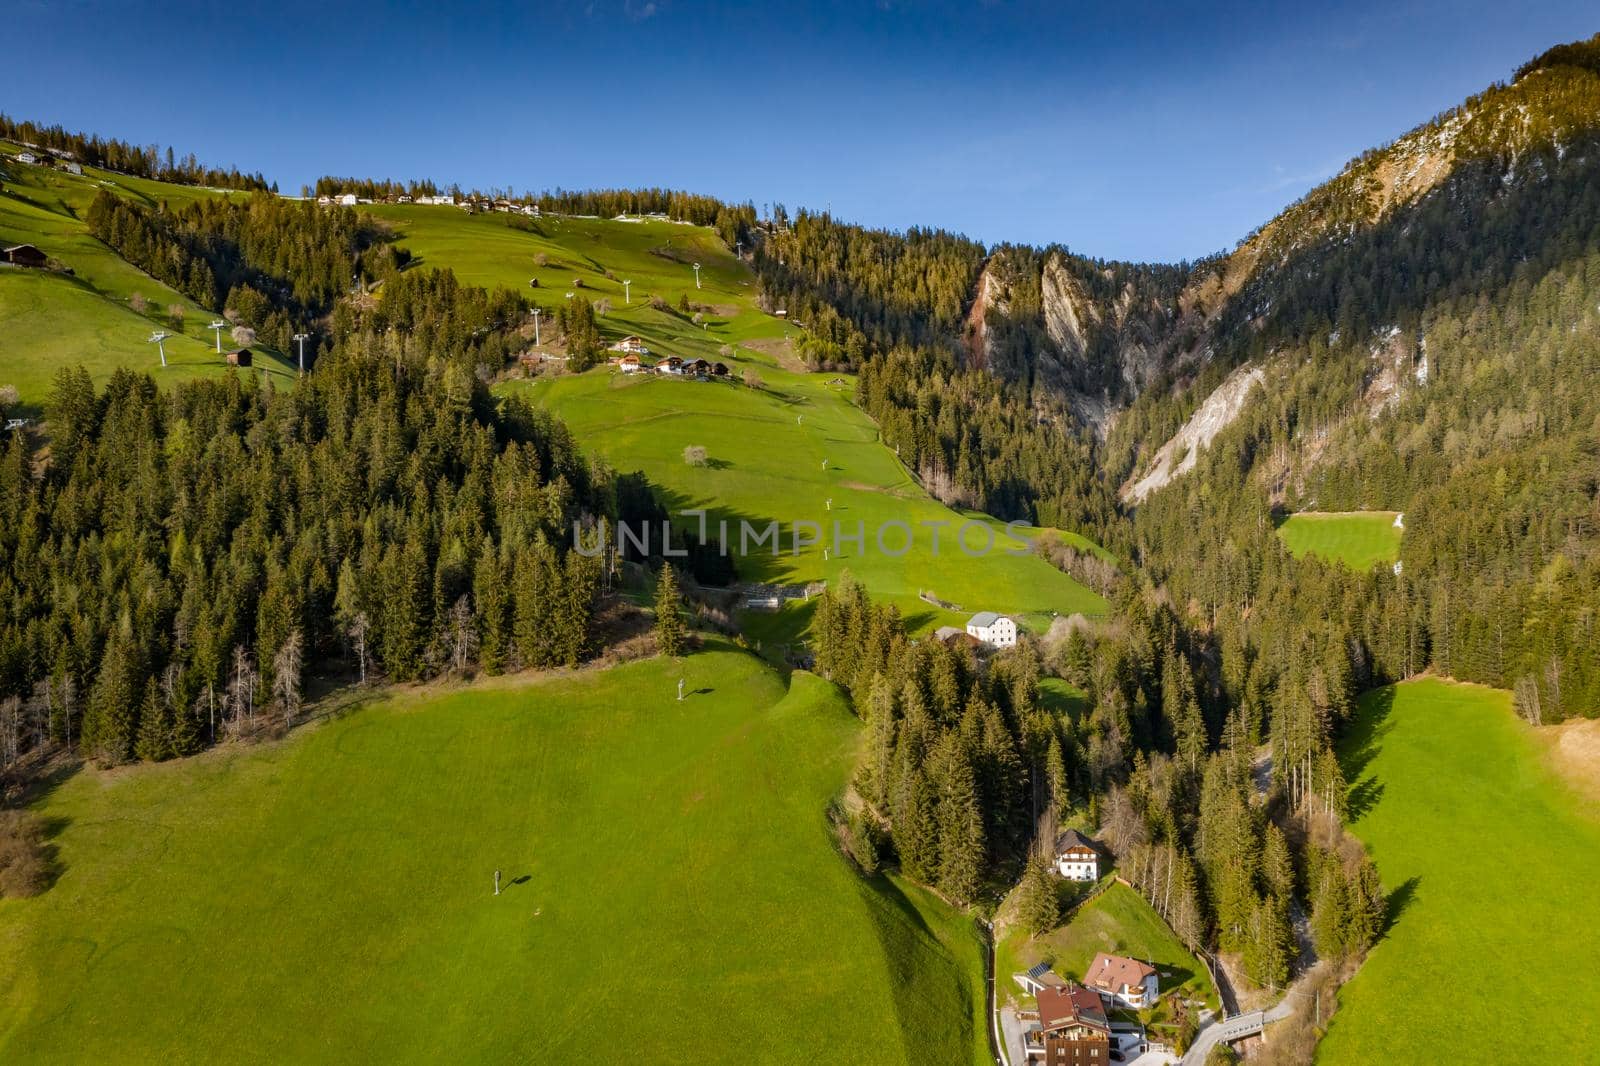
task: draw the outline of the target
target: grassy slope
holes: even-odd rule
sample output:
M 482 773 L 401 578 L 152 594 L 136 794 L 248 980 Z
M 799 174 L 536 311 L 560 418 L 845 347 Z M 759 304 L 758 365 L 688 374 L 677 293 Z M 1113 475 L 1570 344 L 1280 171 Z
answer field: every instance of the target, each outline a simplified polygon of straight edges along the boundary
M 1600 1061 L 1600 1018 L 1591 1007 L 1600 989 L 1600 927 L 1592 920 L 1600 874 L 1600 822 L 1584 814 L 1581 800 L 1550 773 L 1538 744 L 1513 713 L 1509 693 L 1425 678 L 1366 695 L 1342 752 L 1357 814 L 1352 828 L 1365 841 L 1392 896 L 1393 925 L 1341 996 L 1341 1007 L 1318 1054 L 1322 1064 L 1479 1061 L 1491 1045 L 1505 1052 L 1505 1061 Z M 1494 1019 L 1487 1034 L 1474 1020 Z
M 1288 516 L 1277 529 L 1291 553 L 1297 557 L 1312 554 L 1364 571 L 1379 563 L 1392 564 L 1399 559 L 1403 530 L 1394 527 L 1395 512 L 1385 511 L 1335 513 L 1306 512 Z
M 81 363 L 101 382 L 116 368 L 127 366 L 151 372 L 160 383 L 198 375 L 228 372 L 214 350 L 214 338 L 206 326 L 216 315 L 138 270 L 88 234 L 82 218 L 104 181 L 120 194 L 148 205 L 216 194 L 86 168 L 83 177 L 15 162 L 13 146 L 0 142 L 0 166 L 7 174 L 0 196 L 0 244 L 33 243 L 74 270 L 73 276 L 0 266 L 0 384 L 15 384 L 27 409 L 37 414 L 58 368 Z M 157 328 L 177 334 L 166 312 L 170 304 L 182 304 L 186 313 L 183 331 L 166 342 L 169 365 L 164 371 L 148 335 Z M 287 364 L 263 352 L 257 367 L 283 385 L 293 381 Z M 127 300 L 136 292 L 150 302 L 147 314 L 135 313 Z
M 39 804 L 56 828 L 64 875 L 38 900 L 0 902 L 0 1061 L 199 1061 L 225 1051 L 232 1061 L 481 1060 L 587 1061 L 603 1049 L 630 1047 L 651 1061 L 982 1061 L 981 954 L 973 926 L 911 887 L 860 880 L 833 849 L 822 810 L 845 779 L 859 728 L 832 688 L 801 672 L 786 693 L 780 677 L 745 654 L 716 649 L 677 664 L 659 659 L 577 676 L 395 695 L 268 748 L 234 748 L 180 763 L 74 775 Z M 691 699 L 671 699 L 677 677 L 687 677 Z M 500 867 L 509 887 L 492 896 L 491 872 Z
M 824 531 L 824 544 L 775 558 L 767 546 L 752 552 L 741 565 L 742 579 L 790 583 L 837 577 L 844 569 L 899 606 L 917 630 L 962 623 L 973 610 L 995 609 L 1022 615 L 1037 629 L 1047 626 L 1052 613 L 1101 613 L 1104 600 L 1037 558 L 1007 556 L 1003 549 L 1021 547 L 996 523 L 995 553 L 981 559 L 967 558 L 946 531 L 936 557 L 925 521 L 946 521 L 952 531 L 966 518 L 929 498 L 878 439 L 876 427 L 852 402 L 853 381 L 839 375 L 792 373 L 769 348 L 797 328 L 755 308 L 753 275 L 708 229 L 659 221 L 637 222 L 572 218 L 539 220 L 537 234 L 514 228 L 504 214 L 471 215 L 452 207 L 366 207 L 392 224 L 426 266 L 449 267 L 467 284 L 526 288 L 529 277 L 539 277 L 536 302 L 553 308 L 581 277 L 585 295 L 614 305 L 601 325 L 612 338 L 635 332 L 657 353 L 716 358 L 723 344 L 734 346 L 733 371 L 754 369 L 768 386 L 760 392 L 737 385 L 625 376 L 608 369 L 501 387 L 507 391 L 524 390 L 562 415 L 582 444 L 624 470 L 641 470 L 666 493 L 670 509 L 705 507 L 713 524 L 727 518 L 736 550 L 741 518 L 760 528 L 771 522 L 815 521 Z M 798 607 L 748 620 L 750 631 L 770 639 L 790 639 L 804 629 L 808 613 Z M 909 523 L 918 540 L 902 559 L 876 551 L 873 531 L 890 519 Z M 649 307 L 652 292 L 676 307 L 680 296 L 716 308 L 703 331 L 677 314 Z M 861 521 L 867 530 L 866 551 L 831 549 L 834 520 L 848 537 Z M 707 448 L 710 461 L 706 467 L 688 467 L 681 456 L 689 444 Z M 963 610 L 944 611 L 917 598 L 924 588 Z M 624 305 L 621 280 L 632 279 L 632 305 Z M 890 530 L 885 545 L 898 551 L 903 534 Z M 703 264 L 699 291 L 687 262 Z M 985 539 L 974 529 L 967 542 L 976 552 Z M 1086 539 L 1069 535 L 1069 540 L 1097 551 Z
M 1152 961 L 1161 973 L 1160 986 L 1163 996 L 1177 988 L 1184 997 L 1199 998 L 1214 1006 L 1218 1000 L 1203 966 L 1183 948 L 1159 916 L 1133 889 L 1121 884 L 1115 884 L 1075 912 L 1070 922 L 1043 937 L 1031 939 L 1015 929 L 1000 943 L 998 972 L 1008 994 L 1019 1001 L 1023 995 L 1011 975 L 1045 960 L 1060 974 L 1080 981 L 1097 953 L 1103 951 Z

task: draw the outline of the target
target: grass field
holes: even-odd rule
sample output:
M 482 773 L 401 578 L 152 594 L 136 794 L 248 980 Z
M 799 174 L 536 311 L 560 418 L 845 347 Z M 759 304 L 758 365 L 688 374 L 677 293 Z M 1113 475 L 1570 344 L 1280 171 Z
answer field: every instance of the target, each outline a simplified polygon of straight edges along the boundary
M 961 622 L 984 608 L 1013 613 L 1041 632 L 1055 614 L 1103 613 L 1104 600 L 1046 563 L 1021 551 L 1028 529 L 1012 536 L 987 516 L 960 514 L 930 498 L 879 439 L 875 424 L 853 404 L 853 379 L 846 375 L 797 372 L 782 343 L 800 328 L 756 307 L 756 278 L 709 229 L 667 222 L 549 217 L 534 221 L 535 233 L 514 225 L 513 215 L 470 215 L 456 207 L 374 206 L 361 208 L 388 222 L 425 267 L 450 267 L 466 284 L 514 287 L 551 308 L 572 291 L 612 302 L 601 326 L 612 338 L 637 333 L 656 354 L 727 359 L 736 379 L 748 368 L 762 377 L 765 388 L 619 374 L 610 368 L 501 384 L 502 393 L 520 392 L 558 412 L 586 450 L 600 454 L 619 470 L 645 472 L 670 511 L 705 508 L 711 532 L 725 519 L 737 555 L 741 519 L 759 530 L 777 519 L 786 537 L 779 556 L 766 544 L 743 555 L 739 567 L 742 580 L 791 584 L 836 578 L 846 569 L 875 595 L 896 603 L 916 632 Z M 774 614 L 749 614 L 743 621 L 749 633 L 771 644 L 802 637 L 811 615 L 802 604 Z M 971 517 L 994 533 L 993 551 L 971 558 L 955 543 L 955 530 Z M 875 533 L 885 522 L 904 522 L 915 538 L 898 558 L 877 549 Z M 675 308 L 680 296 L 713 309 L 701 330 L 678 314 L 649 307 L 652 292 Z M 789 530 L 794 522 L 816 522 L 822 541 L 794 555 Z M 687 466 L 683 451 L 694 444 L 708 450 L 706 466 Z M 976 554 L 987 544 L 988 533 L 972 528 L 966 544 Z M 918 597 L 925 590 L 961 609 L 948 611 Z M 884 546 L 900 552 L 905 535 L 889 528 Z M 928 522 L 945 522 L 937 554 Z M 859 522 L 866 532 L 863 548 L 847 541 Z M 632 305 L 624 304 L 623 280 L 632 280 Z M 701 263 L 701 289 L 695 288 L 691 262 Z M 1089 551 L 1101 549 L 1069 532 L 1068 538 Z M 841 523 L 840 545 L 833 545 L 833 522 Z
M 1399 560 L 1403 530 L 1394 526 L 1396 511 L 1362 511 L 1337 513 L 1305 512 L 1287 516 L 1278 527 L 1278 532 L 1291 553 L 1297 557 L 1313 554 L 1329 561 L 1340 562 L 1354 569 L 1364 571 L 1380 563 L 1391 564 Z
M 263 748 L 233 747 L 179 763 L 75 774 L 37 804 L 52 826 L 63 874 L 41 898 L 0 902 L 0 1061 L 579 1061 L 979 1063 L 984 1053 L 981 943 L 972 925 L 919 890 L 883 879 L 863 882 L 834 850 L 823 810 L 846 778 L 860 732 L 832 686 L 797 672 L 790 687 L 755 657 L 724 649 L 564 677 L 393 695 Z M 680 704 L 671 697 L 681 675 L 692 695 Z M 504 870 L 504 894 L 492 896 L 494 869 Z
M 0 266 L 0 384 L 16 385 L 25 410 L 37 416 L 58 368 L 82 363 L 99 383 L 120 366 L 149 371 L 159 383 L 229 371 L 215 351 L 213 334 L 205 327 L 216 315 L 135 268 L 90 235 L 82 219 L 103 181 L 120 194 L 145 204 L 217 194 L 87 169 L 83 177 L 15 162 L 13 146 L 0 144 L 0 163 L 7 175 L 0 196 L 0 244 L 33 243 L 72 269 L 73 275 Z M 284 385 L 294 380 L 289 365 L 263 350 L 256 369 Z M 158 328 L 174 334 L 166 343 L 169 367 L 163 369 L 149 335 Z M 182 331 L 175 327 L 166 310 L 175 303 L 185 308 Z M 148 300 L 147 313 L 136 313 L 128 301 L 136 293 Z
M 1011 975 L 1044 960 L 1062 976 L 1081 981 L 1095 955 L 1102 951 L 1151 961 L 1159 971 L 1162 996 L 1175 989 L 1182 997 L 1200 999 L 1215 1007 L 1218 1000 L 1204 967 L 1185 950 L 1158 915 L 1134 890 L 1118 882 L 1075 912 L 1069 922 L 1046 936 L 1031 939 L 1019 931 L 1011 931 L 999 944 L 997 971 L 1004 984 L 1002 994 L 1019 1002 L 1023 995 Z
M 1366 694 L 1340 754 L 1352 785 L 1353 829 L 1367 845 L 1391 894 L 1391 927 L 1341 994 L 1341 1006 L 1321 1047 L 1318 1062 L 1335 1066 L 1385 1062 L 1481 1062 L 1492 1044 L 1499 1062 L 1600 1062 L 1600 1017 L 1592 1006 L 1600 992 L 1600 927 L 1593 919 L 1600 876 L 1600 822 L 1586 813 L 1584 802 L 1552 773 L 1542 746 L 1512 712 L 1510 693 L 1425 678 Z M 1487 1031 L 1472 1020 L 1494 1019 Z

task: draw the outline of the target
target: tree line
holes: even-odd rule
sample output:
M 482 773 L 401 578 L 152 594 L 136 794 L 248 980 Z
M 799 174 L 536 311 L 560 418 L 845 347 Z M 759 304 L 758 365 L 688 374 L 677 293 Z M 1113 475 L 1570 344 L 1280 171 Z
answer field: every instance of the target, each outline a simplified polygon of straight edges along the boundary
M 0 138 L 31 145 L 47 150 L 64 153 L 81 164 L 176 184 L 240 190 L 276 190 L 276 185 L 269 185 L 260 173 L 245 174 L 233 167 L 226 170 L 201 165 L 192 153 L 179 158 L 170 146 L 164 150 L 156 145 L 135 145 L 124 141 L 70 131 L 59 125 L 46 126 L 0 114 Z

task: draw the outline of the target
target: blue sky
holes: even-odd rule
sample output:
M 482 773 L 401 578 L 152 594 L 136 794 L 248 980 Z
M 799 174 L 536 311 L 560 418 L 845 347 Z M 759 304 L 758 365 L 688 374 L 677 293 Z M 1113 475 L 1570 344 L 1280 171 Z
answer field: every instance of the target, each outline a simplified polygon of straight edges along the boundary
M 326 172 L 522 188 L 667 185 L 763 204 L 829 208 L 840 218 L 895 228 L 938 225 L 989 242 L 1061 243 L 1092 256 L 1164 260 L 1201 256 L 1231 245 L 1364 148 L 1389 140 L 1497 79 L 1547 46 L 1600 30 L 1594 3 L 1358 2 L 1319 4 L 1017 3 L 690 4 L 679 0 L 614 0 L 512 5 L 232 3 L 224 5 L 88 0 L 10 0 L 8 61 L 0 66 L 0 111 L 196 153 L 206 162 L 262 171 L 288 192 Z

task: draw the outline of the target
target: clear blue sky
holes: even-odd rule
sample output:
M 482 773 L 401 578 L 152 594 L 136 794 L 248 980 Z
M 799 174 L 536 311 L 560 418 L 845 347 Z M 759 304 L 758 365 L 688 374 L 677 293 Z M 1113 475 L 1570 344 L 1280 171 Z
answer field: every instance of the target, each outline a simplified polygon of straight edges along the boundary
M 668 185 L 740 200 L 831 209 L 836 216 L 878 226 L 939 225 L 988 242 L 1062 243 L 1088 255 L 1166 260 L 1203 255 L 1229 246 L 1363 149 L 1388 140 L 1498 79 L 1544 47 L 1600 30 L 1595 4 L 1381 0 L 1322 4 L 1005 3 L 692 4 L 676 0 L 623 0 L 513 5 L 226 3 L 77 0 L 9 0 L 6 62 L 0 65 L 0 111 L 198 154 L 205 162 L 261 171 L 290 193 L 321 174 L 358 174 L 527 189 Z

